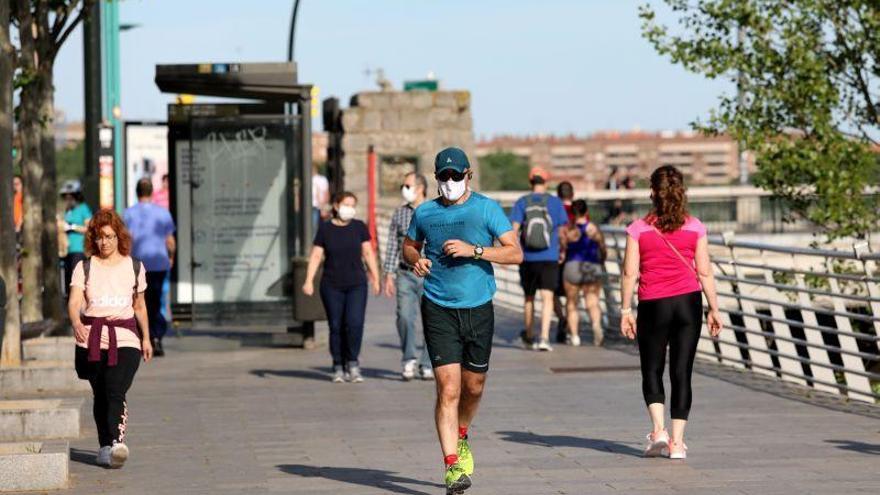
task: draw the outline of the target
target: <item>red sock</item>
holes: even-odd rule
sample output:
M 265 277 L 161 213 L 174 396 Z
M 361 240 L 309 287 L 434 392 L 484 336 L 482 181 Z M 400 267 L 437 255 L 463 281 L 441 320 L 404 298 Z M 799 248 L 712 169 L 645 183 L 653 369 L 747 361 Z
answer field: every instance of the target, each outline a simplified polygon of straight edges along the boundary
M 447 467 L 448 467 L 454 464 L 458 461 L 458 455 L 456 454 L 452 454 L 444 457 L 444 462 Z
M 468 431 L 468 427 L 466 426 L 459 426 L 459 439 L 463 439 L 467 437 Z

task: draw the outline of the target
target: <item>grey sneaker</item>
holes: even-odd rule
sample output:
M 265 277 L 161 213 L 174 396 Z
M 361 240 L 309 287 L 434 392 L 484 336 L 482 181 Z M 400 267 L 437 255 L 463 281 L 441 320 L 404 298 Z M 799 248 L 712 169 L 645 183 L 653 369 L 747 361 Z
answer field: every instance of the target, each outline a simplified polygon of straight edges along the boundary
M 95 461 L 97 465 L 105 467 L 110 467 L 110 461 L 111 447 L 109 446 L 100 447 L 96 457 Z
M 129 449 L 123 442 L 115 442 L 111 448 L 110 453 L 110 467 L 116 469 L 121 468 L 127 460 L 129 456 Z
M 359 366 L 351 366 L 349 370 L 350 380 L 353 383 L 362 383 L 364 380 Z
M 334 371 L 332 377 L 332 383 L 344 383 L 346 380 L 344 369 L 341 365 L 336 365 L 338 366 L 334 366 Z

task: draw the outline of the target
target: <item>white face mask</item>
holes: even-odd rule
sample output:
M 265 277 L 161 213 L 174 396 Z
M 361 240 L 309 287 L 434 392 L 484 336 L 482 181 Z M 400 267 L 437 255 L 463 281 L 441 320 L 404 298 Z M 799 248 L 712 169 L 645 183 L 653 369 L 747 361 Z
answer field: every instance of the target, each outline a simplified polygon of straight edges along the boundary
M 416 193 L 415 188 L 411 188 L 410 186 L 405 185 L 401 190 L 401 194 L 406 202 L 411 203 L 415 201 L 416 197 Z
M 356 208 L 346 205 L 341 205 L 338 209 L 338 216 L 340 220 L 344 221 L 348 221 L 354 218 L 356 214 Z
M 440 182 L 439 185 L 440 194 L 448 201 L 456 201 L 462 197 L 465 193 L 467 188 L 466 185 L 467 180 L 462 180 L 457 182 L 450 179 L 450 180 L 444 182 Z

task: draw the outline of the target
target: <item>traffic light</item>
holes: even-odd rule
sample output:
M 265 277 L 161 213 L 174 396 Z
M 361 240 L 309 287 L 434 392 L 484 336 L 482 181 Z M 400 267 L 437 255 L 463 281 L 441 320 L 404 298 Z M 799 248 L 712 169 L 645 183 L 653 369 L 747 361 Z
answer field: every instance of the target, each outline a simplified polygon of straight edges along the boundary
M 344 132 L 342 124 L 342 112 L 339 106 L 339 100 L 333 96 L 324 100 L 322 104 L 322 117 L 324 130 L 328 133 L 327 162 L 327 172 L 331 193 L 334 195 L 344 190 L 344 170 L 342 166 L 342 162 L 344 155 L 344 151 L 342 148 L 342 139 Z

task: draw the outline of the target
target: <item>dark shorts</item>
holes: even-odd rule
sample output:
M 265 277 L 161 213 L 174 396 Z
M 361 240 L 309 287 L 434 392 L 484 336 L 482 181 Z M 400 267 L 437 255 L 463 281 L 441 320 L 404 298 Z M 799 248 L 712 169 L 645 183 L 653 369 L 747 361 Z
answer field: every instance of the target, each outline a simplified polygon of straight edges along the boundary
M 519 269 L 521 285 L 526 296 L 531 297 L 535 295 L 538 290 L 545 290 L 556 291 L 559 281 L 559 264 L 554 261 L 552 262 L 525 262 L 520 265 Z
M 477 373 L 484 373 L 488 371 L 494 330 L 494 309 L 491 301 L 473 308 L 445 308 L 423 297 L 421 307 L 425 341 L 433 367 L 436 368 L 444 365 L 459 363 L 464 369 Z

